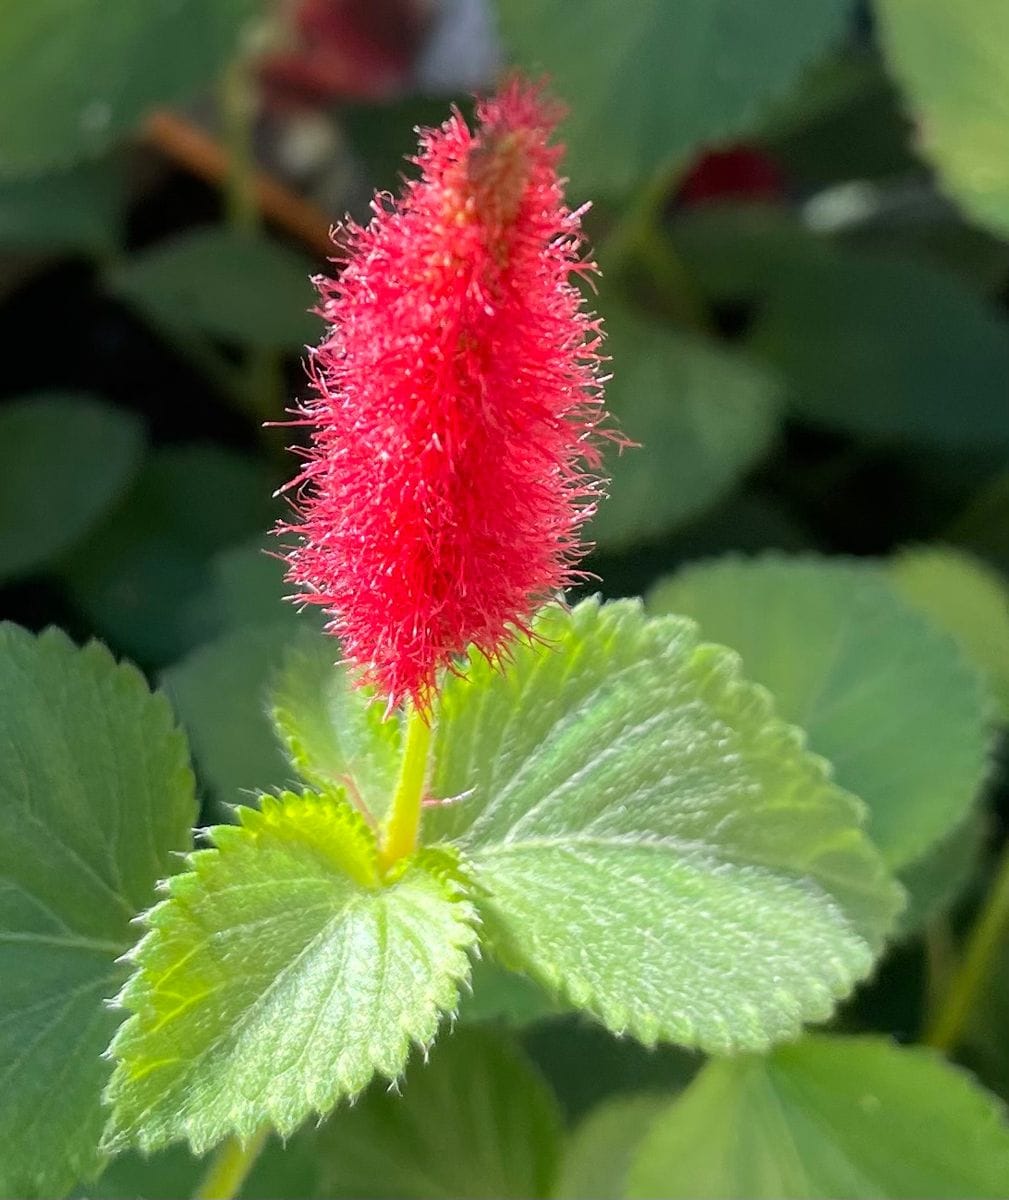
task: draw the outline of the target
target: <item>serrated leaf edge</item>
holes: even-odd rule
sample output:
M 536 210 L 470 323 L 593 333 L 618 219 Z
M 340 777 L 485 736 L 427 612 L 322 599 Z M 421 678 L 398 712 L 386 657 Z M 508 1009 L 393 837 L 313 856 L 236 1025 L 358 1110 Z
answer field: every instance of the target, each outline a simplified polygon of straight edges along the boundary
M 705 676 L 697 675 L 699 691 L 736 701 L 736 709 L 760 721 L 758 744 L 764 743 L 773 754 L 776 747 L 788 748 L 805 767 L 810 789 L 844 807 L 853 822 L 834 842 L 822 843 L 811 863 L 842 848 L 863 858 L 866 868 L 864 891 L 878 896 L 884 906 L 877 930 L 855 929 L 868 950 L 859 967 L 834 961 L 836 976 L 818 979 L 808 994 L 788 996 L 806 1015 L 792 1020 L 784 1034 L 742 1040 L 727 1026 L 723 1052 L 760 1051 L 799 1035 L 808 1022 L 828 1019 L 839 1001 L 871 975 L 875 962 L 906 903 L 903 888 L 891 875 L 864 828 L 869 811 L 862 801 L 836 784 L 830 762 L 809 749 L 806 732 L 778 717 L 770 691 L 745 678 L 741 656 L 730 648 L 701 640 L 699 625 L 690 618 L 672 615 L 647 616 L 641 599 L 628 599 L 605 603 L 596 595 L 581 602 L 569 613 L 570 624 L 557 643 L 559 649 L 564 635 L 586 636 L 595 622 L 628 628 L 643 643 L 656 645 L 656 655 L 663 658 L 674 645 L 678 657 L 685 652 L 691 654 L 691 665 L 704 663 L 708 668 Z M 493 917 L 485 923 L 487 945 L 507 968 L 529 977 L 573 1004 L 596 1015 L 617 1036 L 630 1035 L 649 1047 L 667 1039 L 690 1048 L 711 1049 L 688 1015 L 675 1027 L 664 1027 L 659 1020 L 633 1013 L 629 1006 L 601 1001 L 584 975 L 566 975 L 550 967 L 533 968 L 493 936 Z M 481 881 L 480 859 L 494 857 L 494 846 L 467 851 L 478 888 L 473 897 L 479 913 L 481 893 L 492 896 L 492 889 Z M 541 624 L 556 624 L 560 610 L 545 610 L 533 630 L 541 635 Z M 659 837 L 652 839 L 622 839 L 633 845 L 669 845 L 671 840 Z M 822 871 L 815 883 L 830 882 L 830 871 Z M 842 886 L 851 891 L 854 880 L 845 878 Z M 521 841 L 508 844 L 509 850 L 521 848 Z M 591 703 L 591 693 L 582 703 Z
M 331 1106 L 306 1105 L 306 1115 L 323 1119 L 342 1099 L 353 1105 L 374 1078 L 382 1076 L 392 1088 L 399 1085 L 414 1046 L 426 1060 L 444 1017 L 454 1023 L 461 992 L 471 972 L 470 954 L 478 942 L 479 915 L 468 894 L 471 874 L 453 846 L 421 848 L 384 877 L 379 874 L 376 837 L 360 813 L 341 795 L 285 792 L 263 796 L 264 809 L 236 806 L 239 825 L 219 825 L 203 832 L 215 843 L 185 856 L 189 870 L 163 881 L 164 898 L 133 919 L 146 932 L 118 961 L 134 964 L 136 969 L 106 1006 L 128 1013 L 102 1057 L 121 1065 L 119 1046 L 140 1018 L 132 1000 L 145 989 L 144 949 L 156 935 L 159 920 L 178 896 L 198 885 L 199 880 L 232 842 L 271 825 L 287 803 L 312 800 L 339 804 L 340 819 L 354 838 L 365 843 L 374 872 L 373 890 L 377 893 L 389 888 L 414 868 L 422 870 L 439 882 L 448 901 L 458 908 L 457 937 L 449 944 L 457 969 L 447 973 L 430 999 L 427 1011 L 413 1023 L 414 1029 L 403 1029 L 400 1043 L 388 1053 L 401 1062 L 397 1073 L 376 1068 L 370 1080 L 353 1090 L 337 1087 Z M 115 1118 L 116 1094 L 120 1069 L 118 1064 L 102 1098 L 112 1109 L 100 1147 L 100 1154 L 117 1154 L 132 1146 L 147 1154 L 175 1140 L 185 1140 L 194 1154 L 203 1155 L 214 1145 L 203 1136 L 194 1117 L 183 1120 L 178 1137 L 146 1136 L 135 1120 L 127 1127 L 118 1128 Z M 285 1138 L 303 1122 L 291 1123 L 280 1114 L 267 1111 L 261 1117 Z M 250 1137 L 254 1131 L 236 1129 L 236 1136 Z

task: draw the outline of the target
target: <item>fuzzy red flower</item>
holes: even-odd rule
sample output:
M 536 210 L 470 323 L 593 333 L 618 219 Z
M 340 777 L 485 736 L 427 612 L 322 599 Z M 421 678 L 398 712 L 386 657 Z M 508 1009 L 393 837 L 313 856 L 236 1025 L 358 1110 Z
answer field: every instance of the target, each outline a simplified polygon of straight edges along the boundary
M 539 604 L 572 581 L 581 525 L 594 509 L 599 455 L 592 434 L 603 414 L 599 375 L 600 323 L 586 312 L 573 278 L 595 268 L 583 260 L 580 213 L 566 208 L 556 168 L 561 150 L 548 143 L 558 116 L 536 87 L 513 79 L 496 97 L 478 104 L 474 131 L 456 111 L 440 129 L 421 134 L 420 179 L 408 183 L 400 201 L 377 196 L 369 226 L 348 225 L 342 232 L 343 268 L 337 280 L 318 281 L 329 334 L 309 360 L 315 393 L 298 414 L 314 430 L 304 469 L 294 482 L 300 541 L 288 554 L 289 578 L 303 589 L 296 599 L 325 607 L 348 660 L 395 705 L 406 699 L 426 708 L 439 672 L 471 643 L 493 660 Z

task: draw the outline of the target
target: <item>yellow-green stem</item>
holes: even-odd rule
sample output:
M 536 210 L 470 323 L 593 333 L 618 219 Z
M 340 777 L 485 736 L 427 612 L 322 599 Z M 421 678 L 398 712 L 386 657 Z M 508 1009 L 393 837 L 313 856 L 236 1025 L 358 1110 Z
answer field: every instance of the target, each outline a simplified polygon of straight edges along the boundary
M 259 212 L 256 193 L 254 136 L 256 108 L 256 93 L 251 69 L 244 56 L 239 54 L 228 68 L 222 81 L 221 98 L 221 116 L 229 162 L 225 190 L 227 218 L 232 228 L 246 232 L 253 232 L 259 226 Z
M 924 1043 L 946 1052 L 953 1050 L 961 1039 L 975 1002 L 990 969 L 1001 939 L 1009 923 L 1009 841 L 1000 858 L 988 896 L 967 940 L 963 956 L 939 1008 L 925 1035 Z
M 406 737 L 399 775 L 380 850 L 380 863 L 384 871 L 417 848 L 423 799 L 427 780 L 428 760 L 432 736 L 431 716 L 408 703 L 406 714 Z
M 927 974 L 923 1025 L 928 1028 L 939 1012 L 946 997 L 958 962 L 957 948 L 951 923 L 946 913 L 932 919 L 925 928 L 923 937 Z
M 230 1200 L 238 1195 L 269 1135 L 269 1127 L 263 1126 L 249 1141 L 244 1143 L 234 1138 L 228 1140 L 217 1150 L 205 1175 L 193 1196 L 193 1200 Z
M 682 174 L 683 163 L 671 162 L 662 165 L 630 203 L 599 245 L 599 260 L 604 270 L 626 271 L 635 261 L 643 269 L 671 317 L 682 326 L 707 334 L 714 332 L 706 303 L 686 265 L 662 227 L 662 208 Z

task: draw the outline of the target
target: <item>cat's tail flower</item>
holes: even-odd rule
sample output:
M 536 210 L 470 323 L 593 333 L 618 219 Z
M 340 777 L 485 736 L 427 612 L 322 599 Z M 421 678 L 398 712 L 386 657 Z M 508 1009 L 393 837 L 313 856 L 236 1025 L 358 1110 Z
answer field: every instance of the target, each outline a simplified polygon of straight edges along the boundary
M 495 97 L 478 103 L 473 130 L 456 111 L 440 129 L 421 133 L 418 179 L 406 184 L 402 198 L 376 197 L 368 226 L 347 225 L 340 235 L 342 271 L 319 284 L 328 334 L 310 359 L 314 393 L 297 415 L 313 432 L 303 469 L 293 482 L 297 543 L 288 551 L 289 579 L 299 587 L 298 601 L 322 605 L 350 663 L 394 705 L 408 699 L 426 709 L 440 673 L 471 643 L 493 660 L 517 631 L 524 631 L 535 608 L 570 583 L 582 549 L 579 534 L 600 493 L 597 427 L 602 417 L 599 320 L 585 311 L 575 277 L 595 270 L 584 254 L 579 212 L 567 208 L 557 168 L 560 150 L 550 142 L 558 114 L 537 87 L 513 78 Z

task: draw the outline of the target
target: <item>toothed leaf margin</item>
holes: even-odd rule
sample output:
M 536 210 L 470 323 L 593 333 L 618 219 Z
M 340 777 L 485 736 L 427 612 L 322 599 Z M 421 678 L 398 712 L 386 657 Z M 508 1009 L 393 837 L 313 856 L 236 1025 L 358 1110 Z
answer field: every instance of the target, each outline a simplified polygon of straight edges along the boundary
M 230 1134 L 247 1139 L 265 1122 L 286 1137 L 311 1114 L 325 1114 L 344 1098 L 354 1099 L 377 1075 L 396 1080 L 415 1045 L 425 1050 L 435 1037 L 442 1015 L 456 1010 L 459 986 L 469 978 L 469 951 L 476 943 L 475 916 L 458 856 L 450 849 L 422 850 L 384 879 L 379 874 L 375 836 L 358 813 L 340 794 L 289 793 L 263 798 L 261 810 L 238 808 L 238 824 L 209 830 L 212 847 L 192 854 L 189 871 L 170 880 L 165 899 L 144 916 L 147 931 L 132 954 L 136 969 L 117 1000 L 130 1014 L 109 1049 L 117 1062 L 107 1095 L 114 1113 L 107 1140 L 111 1149 L 134 1143 L 146 1152 L 183 1138 L 199 1155 Z

